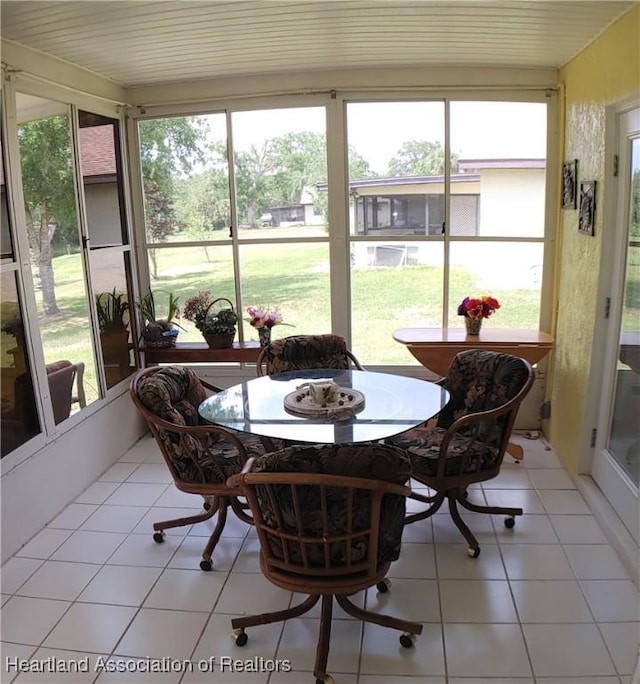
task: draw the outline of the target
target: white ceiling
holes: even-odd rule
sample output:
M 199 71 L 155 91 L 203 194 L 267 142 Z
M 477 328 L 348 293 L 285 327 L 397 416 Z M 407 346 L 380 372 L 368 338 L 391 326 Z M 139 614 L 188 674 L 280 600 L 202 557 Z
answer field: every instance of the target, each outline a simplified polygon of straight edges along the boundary
M 78 0 L 69 2 L 18 0 L 2 0 L 2 37 L 74 63 L 126 87 L 196 79 L 309 70 L 425 65 L 560 68 L 637 2 L 595 1 L 412 0 L 254 1 L 190 0 L 134 1 Z

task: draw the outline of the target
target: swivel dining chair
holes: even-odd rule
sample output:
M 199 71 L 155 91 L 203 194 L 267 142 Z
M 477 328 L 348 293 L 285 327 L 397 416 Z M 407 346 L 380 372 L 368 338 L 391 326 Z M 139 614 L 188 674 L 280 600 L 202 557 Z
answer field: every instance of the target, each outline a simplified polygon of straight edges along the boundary
M 144 368 L 133 375 L 130 385 L 130 395 L 133 402 L 145 419 L 168 467 L 176 487 L 181 491 L 202 496 L 204 500 L 204 511 L 196 515 L 153 523 L 154 540 L 159 543 L 164 540 L 163 530 L 201 522 L 218 515 L 216 525 L 203 551 L 200 569 L 207 571 L 212 569 L 212 553 L 224 529 L 229 506 L 242 521 L 253 523 L 252 519 L 246 512 L 246 505 L 238 500 L 239 490 L 226 483 L 229 477 L 240 472 L 248 457 L 264 454 L 264 449 L 257 438 L 207 424 L 200 424 L 197 407 L 207 397 L 207 390 L 215 392 L 220 389 L 200 379 L 192 369 L 182 366 Z
M 237 646 L 244 646 L 248 642 L 247 628 L 285 620 L 303 615 L 321 600 L 321 616 L 314 670 L 317 684 L 331 684 L 333 679 L 327 672 L 333 599 L 352 617 L 401 631 L 400 644 L 410 649 L 416 636 L 422 632 L 422 625 L 360 608 L 346 597 L 375 585 L 384 593 L 389 589 L 385 578 L 391 562 L 399 557 L 405 514 L 405 498 L 411 491 L 404 485 L 410 477 L 410 460 L 400 449 L 382 445 L 363 445 L 340 445 L 294 446 L 248 461 L 242 473 L 231 478 L 229 484 L 239 487 L 245 496 L 254 519 L 260 544 L 260 566 L 265 577 L 279 588 L 308 595 L 306 599 L 293 607 L 271 613 L 232 618 L 233 635 Z
M 478 541 L 460 516 L 457 504 L 473 512 L 506 515 L 505 524 L 508 529 L 515 525 L 515 516 L 522 515 L 524 509 L 481 505 L 469 501 L 467 489 L 470 485 L 489 480 L 498 476 L 519 407 L 532 386 L 535 374 L 526 360 L 507 354 L 478 349 L 462 351 L 454 357 L 446 377 L 440 382 L 450 393 L 450 400 L 439 413 L 434 426 L 429 423 L 385 440 L 389 444 L 404 449 L 411 459 L 413 478 L 434 490 L 435 495 L 427 496 L 414 492 L 412 497 L 430 505 L 427 509 L 407 516 L 406 522 L 410 523 L 432 516 L 447 499 L 452 519 L 468 543 L 468 554 L 476 558 L 480 552 Z
M 286 337 L 273 341 L 261 350 L 257 362 L 257 375 L 260 376 L 296 370 L 328 368 L 337 369 L 348 369 L 354 367 L 359 370 L 364 369 L 352 352 L 347 348 L 346 341 L 340 336 L 333 334 L 323 334 L 321 335 L 298 335 Z

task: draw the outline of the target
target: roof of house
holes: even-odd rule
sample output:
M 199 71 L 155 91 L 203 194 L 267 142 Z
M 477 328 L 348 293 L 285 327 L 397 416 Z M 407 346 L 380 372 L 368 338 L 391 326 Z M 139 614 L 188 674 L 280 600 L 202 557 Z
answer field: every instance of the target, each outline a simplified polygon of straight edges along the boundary
M 81 166 L 83 177 L 96 176 L 115 175 L 117 171 L 113 132 L 113 126 L 107 125 L 79 128 Z
M 492 169 L 538 169 L 546 167 L 546 160 L 534 158 L 532 159 L 510 158 L 504 158 L 502 159 L 458 159 L 458 165 L 461 170 Z
M 444 175 L 415 175 L 411 176 L 377 177 L 349 181 L 349 185 L 350 189 L 354 189 L 366 187 L 383 187 L 403 185 L 412 185 L 435 184 L 444 183 Z M 471 173 L 455 173 L 451 175 L 451 183 L 472 182 L 480 180 L 480 175 Z M 321 182 L 316 184 L 319 191 L 327 191 L 327 182 Z

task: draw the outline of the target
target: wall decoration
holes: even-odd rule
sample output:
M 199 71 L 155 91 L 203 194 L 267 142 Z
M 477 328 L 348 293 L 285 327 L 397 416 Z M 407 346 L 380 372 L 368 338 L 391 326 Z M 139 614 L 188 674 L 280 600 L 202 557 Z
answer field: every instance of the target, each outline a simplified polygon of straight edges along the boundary
M 563 163 L 562 174 L 562 209 L 577 209 L 577 173 L 578 159 L 572 161 Z
M 594 236 L 596 204 L 596 181 L 584 181 L 580 183 L 580 199 L 579 220 L 578 227 L 579 231 Z

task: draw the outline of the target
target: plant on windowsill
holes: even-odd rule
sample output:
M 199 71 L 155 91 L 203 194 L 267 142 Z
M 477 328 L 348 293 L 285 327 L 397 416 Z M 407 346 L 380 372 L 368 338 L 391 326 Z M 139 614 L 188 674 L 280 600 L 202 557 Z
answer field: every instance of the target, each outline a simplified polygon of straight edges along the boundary
M 156 295 L 151 289 L 136 303 L 143 319 L 143 329 L 142 336 L 146 347 L 165 348 L 175 346 L 180 327 L 176 320 L 180 315 L 179 299 L 172 292 L 168 292 L 168 312 L 166 317 L 159 317 L 157 311 Z
M 117 366 L 123 370 L 130 365 L 129 350 L 129 319 L 130 307 L 125 293 L 119 292 L 115 286 L 112 291 L 101 292 L 95 294 L 96 309 L 100 334 L 100 341 L 105 366 Z
M 228 348 L 232 346 L 236 333 L 236 328 L 238 317 L 233 308 L 232 302 L 226 298 L 219 298 L 213 299 L 210 290 L 202 290 L 196 295 L 188 299 L 185 303 L 183 311 L 183 317 L 195 323 L 196 328 L 201 332 L 205 340 L 210 348 Z

